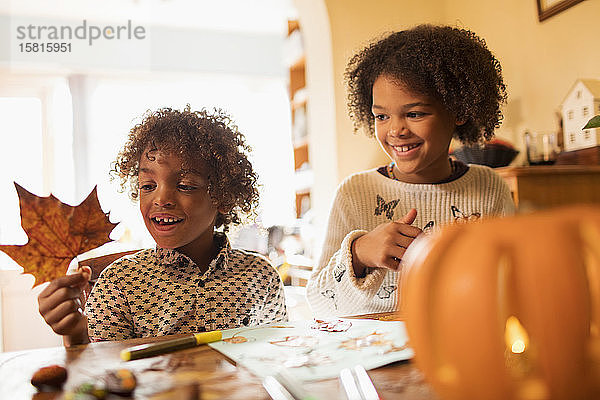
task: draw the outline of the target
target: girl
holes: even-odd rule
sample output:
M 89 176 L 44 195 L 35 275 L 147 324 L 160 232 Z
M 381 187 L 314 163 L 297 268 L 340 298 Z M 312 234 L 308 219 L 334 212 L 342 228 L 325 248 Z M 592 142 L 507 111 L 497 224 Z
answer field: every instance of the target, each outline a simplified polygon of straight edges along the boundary
M 339 186 L 330 213 L 327 232 L 321 256 L 307 287 L 307 296 L 313 311 L 324 316 L 338 316 L 391 311 L 395 310 L 401 261 L 406 249 L 423 230 L 454 222 L 513 213 L 514 207 L 509 189 L 502 179 L 488 167 L 462 164 L 447 157 L 452 137 L 464 143 L 475 143 L 491 138 L 501 119 L 500 105 L 507 99 L 499 62 L 486 47 L 485 42 L 471 31 L 445 26 L 421 25 L 408 30 L 394 33 L 366 47 L 350 60 L 345 76 L 349 92 L 349 109 L 356 128 L 365 126 L 370 135 L 375 135 L 383 150 L 392 161 L 389 165 L 348 176 Z
M 58 278 L 39 294 L 39 312 L 56 333 L 63 335 L 66 345 L 85 343 L 90 341 L 113 340 L 224 329 L 287 320 L 282 280 L 267 259 L 257 254 L 231 248 L 226 235 L 214 230 L 222 227 L 225 233 L 229 224 L 240 222 L 240 212 L 251 212 L 258 199 L 256 176 L 243 150 L 248 150 L 243 137 L 229 116 L 217 110 L 213 113 L 204 110 L 192 112 L 188 106 L 182 112 L 166 108 L 148 114 L 142 123 L 132 129 L 127 143 L 117 158 L 113 171 L 120 179 L 123 189 L 129 184 L 131 197 L 139 201 L 141 213 L 147 229 L 156 242 L 156 247 L 117 260 L 103 271 L 86 302 L 84 314 L 81 305 L 81 290 L 89 278 L 89 271 Z

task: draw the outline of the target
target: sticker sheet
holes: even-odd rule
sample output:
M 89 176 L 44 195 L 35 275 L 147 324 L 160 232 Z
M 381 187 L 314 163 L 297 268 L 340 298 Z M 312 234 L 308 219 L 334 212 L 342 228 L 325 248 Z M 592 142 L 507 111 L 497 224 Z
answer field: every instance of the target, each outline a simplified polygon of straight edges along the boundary
M 360 319 L 329 319 L 321 320 L 298 321 L 265 325 L 259 327 L 239 328 L 223 331 L 223 341 L 208 344 L 210 346 L 262 378 L 277 373 L 282 367 L 296 379 L 304 382 L 337 377 L 342 369 L 360 364 L 367 370 L 395 362 L 412 358 L 414 353 L 409 346 L 404 323 L 399 321 L 384 321 Z

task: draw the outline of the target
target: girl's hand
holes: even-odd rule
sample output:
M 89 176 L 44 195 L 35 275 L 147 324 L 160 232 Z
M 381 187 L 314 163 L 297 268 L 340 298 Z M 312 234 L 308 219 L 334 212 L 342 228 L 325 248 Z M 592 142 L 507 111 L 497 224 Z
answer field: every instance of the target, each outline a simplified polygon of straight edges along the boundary
M 86 299 L 86 295 L 84 289 L 87 289 L 91 275 L 91 269 L 88 267 L 82 267 L 76 273 L 55 279 L 42 291 L 38 297 L 39 311 L 46 322 L 53 330 L 57 334 L 63 335 L 63 340 L 66 346 L 77 344 L 89 343 L 87 327 L 87 318 L 83 310 Z
M 422 230 L 411 225 L 415 220 L 417 213 L 416 209 L 411 209 L 405 216 L 396 221 L 381 224 L 370 232 L 354 240 L 352 244 L 352 260 L 355 276 L 359 277 L 363 277 L 365 272 L 365 268 L 370 267 L 386 268 L 397 272 L 401 260 L 407 248 L 422 231 Z

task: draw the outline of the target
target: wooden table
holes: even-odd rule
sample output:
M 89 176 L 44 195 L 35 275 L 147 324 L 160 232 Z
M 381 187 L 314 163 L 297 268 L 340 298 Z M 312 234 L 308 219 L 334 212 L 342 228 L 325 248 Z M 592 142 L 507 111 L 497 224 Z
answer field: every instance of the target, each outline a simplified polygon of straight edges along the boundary
M 497 168 L 495 170 L 507 183 L 512 193 L 515 205 L 524 210 L 535 210 L 571 204 L 591 203 L 600 204 L 600 166 L 566 165 L 550 165 L 546 166 L 508 167 Z
M 171 399 L 270 399 L 259 379 L 243 367 L 235 365 L 220 353 L 206 345 L 165 355 L 127 362 L 120 361 L 119 354 L 122 349 L 134 345 L 164 339 L 158 338 L 95 343 L 67 348 L 60 347 L 4 353 L 0 353 L 0 399 L 20 399 L 43 398 L 30 383 L 31 376 L 40 367 L 56 364 L 65 366 L 68 370 L 68 379 L 63 389 L 70 390 L 85 382 L 90 382 L 101 378 L 109 369 L 128 368 L 138 376 L 138 385 L 133 398 Z M 395 363 L 368 371 L 380 395 L 386 399 L 438 399 L 411 361 Z M 346 399 L 345 395 L 336 378 L 306 384 L 305 388 L 320 399 Z M 388 320 L 399 319 L 393 314 L 388 313 L 360 317 Z

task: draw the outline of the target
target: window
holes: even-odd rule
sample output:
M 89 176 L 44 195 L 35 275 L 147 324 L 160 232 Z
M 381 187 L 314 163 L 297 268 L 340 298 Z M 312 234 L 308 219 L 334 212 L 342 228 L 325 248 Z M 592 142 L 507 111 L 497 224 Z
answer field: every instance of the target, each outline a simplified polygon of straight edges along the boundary
M 585 117 L 589 115 L 589 107 L 585 106 L 583 108 L 583 117 Z
M 574 133 L 570 133 L 569 136 L 569 143 L 575 143 L 575 135 Z
M 16 182 L 27 190 L 39 196 L 46 196 L 51 193 L 66 203 L 71 204 L 75 201 L 73 186 L 74 173 L 73 162 L 71 99 L 66 79 L 57 78 L 9 77 L 0 88 L 0 130 L 5 133 L 0 141 L 0 189 L 4 195 L 0 197 L 0 205 L 4 211 L 0 226 L 0 244 L 25 244 L 28 239 L 21 226 L 20 212 L 17 194 L 13 182 Z M 20 269 L 20 266 L 4 253 L 0 251 L 0 269 Z
M 8 133 L 2 135 L 2 145 L 0 151 L 0 186 L 4 195 L 0 197 L 0 205 L 3 211 L 3 219 L 0 230 L 0 242 L 4 244 L 23 244 L 27 242 L 27 238 L 20 225 L 20 215 L 17 195 L 14 186 L 14 181 L 31 192 L 42 193 L 44 188 L 43 171 L 42 126 L 42 103 L 40 99 L 35 97 L 1 97 L 0 102 L 0 131 Z
M 574 118 L 574 114 L 573 110 L 569 110 L 568 113 L 568 119 L 571 120 Z
M 126 193 L 119 193 L 117 182 L 111 182 L 109 175 L 110 165 L 123 144 L 130 129 L 146 110 L 167 106 L 182 108 L 189 102 L 192 109 L 221 107 L 231 114 L 253 150 L 250 158 L 259 177 L 261 194 L 258 222 L 264 226 L 291 224 L 294 220 L 293 169 L 289 107 L 285 82 L 282 77 L 265 78 L 222 76 L 211 75 L 175 80 L 158 76 L 148 79 L 93 78 L 81 76 L 81 87 L 90 89 L 78 90 L 72 79 L 56 78 L 45 80 L 33 79 L 29 82 L 0 86 L 0 128 L 3 133 L 0 148 L 0 187 L 4 194 L 0 199 L 4 214 L 0 226 L 0 244 L 25 244 L 28 238 L 21 227 L 18 200 L 13 181 L 39 196 L 55 195 L 59 200 L 72 205 L 79 204 L 97 184 L 98 196 L 103 210 L 110 213 L 112 222 L 121 222 L 111 237 L 115 239 L 125 236 L 127 242 L 112 243 L 97 253 L 152 246 L 153 242 L 147 233 L 136 204 L 130 200 Z M 88 119 L 84 129 L 73 130 L 73 105 L 85 105 L 84 113 Z M 21 268 L 4 253 L 0 252 L 0 268 Z M 269 122 L 265 123 L 264 110 L 269 109 Z M 14 87 L 28 87 L 23 90 L 13 90 Z
M 89 191 L 98 182 L 99 196 L 114 220 L 123 222 L 118 229 L 123 229 L 127 225 L 132 247 L 147 247 L 153 243 L 145 228 L 136 204 L 132 203 L 125 193 L 118 193 L 118 183 L 109 179 L 109 168 L 124 143 L 129 130 L 136 123 L 140 123 L 143 112 L 166 106 L 182 109 L 188 102 L 193 110 L 217 107 L 223 109 L 231 115 L 251 147 L 250 160 L 259 177 L 260 189 L 259 222 L 264 226 L 291 224 L 294 218 L 293 205 L 293 161 L 291 157 L 291 136 L 289 120 L 289 106 L 285 81 L 281 78 L 263 78 L 224 76 L 200 76 L 177 80 L 158 76 L 148 80 L 128 80 L 105 78 L 93 80 L 95 89 L 91 95 L 90 105 L 88 145 L 89 159 L 88 166 L 90 178 Z M 265 122 L 264 111 L 269 109 L 269 120 Z M 120 237 L 121 233 L 116 230 L 115 237 Z
M 591 137 L 591 130 L 587 129 L 583 131 L 584 133 L 584 138 L 586 141 L 590 139 Z

